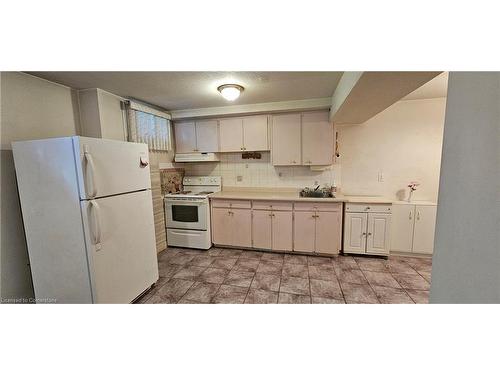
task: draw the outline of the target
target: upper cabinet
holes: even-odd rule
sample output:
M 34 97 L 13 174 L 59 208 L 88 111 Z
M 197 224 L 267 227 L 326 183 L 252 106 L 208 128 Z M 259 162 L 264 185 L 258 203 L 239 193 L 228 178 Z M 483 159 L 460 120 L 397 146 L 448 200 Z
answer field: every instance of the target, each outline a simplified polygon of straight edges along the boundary
M 229 118 L 225 119 L 221 119 L 219 122 L 220 136 L 220 152 L 240 152 L 244 150 L 243 145 L 243 128 L 242 123 L 243 123 L 241 118 Z
M 301 114 L 285 114 L 281 115 L 276 115 L 272 117 L 272 162 L 274 166 L 291 165 L 298 165 L 302 164 L 301 155 Z
M 80 109 L 80 122 L 81 130 L 80 135 L 88 137 L 110 139 L 123 141 L 127 141 L 127 129 L 125 113 L 122 104 L 123 99 L 115 95 L 99 89 L 88 89 L 78 91 L 78 97 Z
M 174 124 L 175 134 L 176 153 L 207 152 L 219 152 L 218 132 L 217 121 L 215 120 L 207 120 L 205 121 L 179 122 Z
M 272 117 L 272 162 L 274 166 L 297 165 L 329 165 L 333 163 L 334 145 L 334 136 L 333 125 L 329 120 L 328 111 L 319 111 L 316 112 L 276 115 Z
M 223 152 L 261 151 L 269 150 L 268 137 L 268 125 L 267 116 L 263 115 L 264 116 L 250 116 L 238 118 L 228 118 L 219 120 L 220 134 L 220 151 Z
M 329 165 L 333 163 L 334 145 L 334 138 L 333 125 L 329 120 L 329 116 L 328 112 L 311 112 L 302 114 L 302 165 Z

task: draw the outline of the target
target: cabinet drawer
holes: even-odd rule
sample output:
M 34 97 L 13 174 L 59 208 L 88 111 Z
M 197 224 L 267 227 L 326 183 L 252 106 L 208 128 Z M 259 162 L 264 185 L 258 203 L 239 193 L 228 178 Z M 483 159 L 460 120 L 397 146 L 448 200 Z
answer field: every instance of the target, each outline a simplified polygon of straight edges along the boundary
M 252 205 L 254 210 L 265 210 L 286 211 L 291 211 L 293 206 L 292 202 L 270 201 L 253 201 Z
M 336 203 L 338 202 L 333 203 L 303 202 L 296 202 L 298 203 L 294 203 L 294 209 L 297 211 L 323 211 L 328 212 L 337 211 L 341 211 L 342 203 Z
M 250 209 L 251 207 L 251 203 L 250 201 L 242 200 L 222 200 L 214 199 L 216 200 L 212 200 L 212 207 L 231 208 L 246 208 Z
M 346 212 L 364 212 L 387 213 L 391 213 L 392 209 L 392 205 L 390 204 L 373 204 L 353 203 L 347 203 L 345 208 Z

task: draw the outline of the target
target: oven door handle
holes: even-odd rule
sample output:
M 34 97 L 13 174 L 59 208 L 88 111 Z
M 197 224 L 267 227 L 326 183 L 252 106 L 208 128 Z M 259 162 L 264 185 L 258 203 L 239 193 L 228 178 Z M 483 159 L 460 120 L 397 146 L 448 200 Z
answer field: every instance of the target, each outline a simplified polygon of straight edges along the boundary
M 168 201 L 166 202 L 167 206 L 179 205 L 190 206 L 197 205 L 195 206 L 200 206 L 207 205 L 207 202 L 205 201 Z

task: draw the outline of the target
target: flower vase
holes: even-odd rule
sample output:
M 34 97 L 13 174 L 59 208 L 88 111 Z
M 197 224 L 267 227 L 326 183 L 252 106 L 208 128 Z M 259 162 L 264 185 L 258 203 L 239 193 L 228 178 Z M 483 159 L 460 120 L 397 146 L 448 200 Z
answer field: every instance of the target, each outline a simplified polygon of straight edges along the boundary
M 409 198 L 408 196 L 407 202 L 411 202 L 412 197 L 413 193 L 414 190 L 410 189 L 409 194 Z

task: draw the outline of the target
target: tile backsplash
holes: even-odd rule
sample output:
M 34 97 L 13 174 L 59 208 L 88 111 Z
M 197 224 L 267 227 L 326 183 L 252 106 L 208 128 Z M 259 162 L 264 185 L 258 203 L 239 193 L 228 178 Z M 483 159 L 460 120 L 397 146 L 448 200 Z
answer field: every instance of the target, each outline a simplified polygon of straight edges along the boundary
M 183 163 L 183 167 L 186 175 L 202 176 L 222 176 L 222 181 L 223 187 L 283 187 L 300 188 L 314 185 L 316 181 L 321 185 L 328 184 L 339 184 L 339 166 L 333 165 L 326 170 L 322 171 L 312 171 L 308 166 L 275 167 L 271 164 L 270 157 L 270 152 L 261 152 L 262 159 L 242 159 L 241 153 L 226 153 L 220 154 L 220 162 L 192 163 Z

